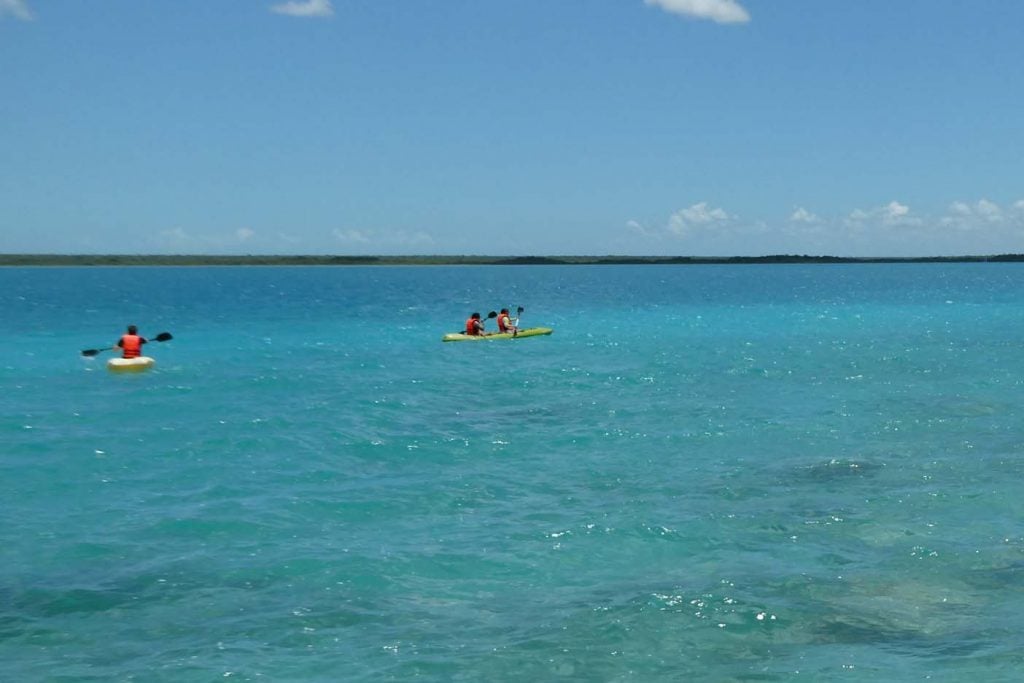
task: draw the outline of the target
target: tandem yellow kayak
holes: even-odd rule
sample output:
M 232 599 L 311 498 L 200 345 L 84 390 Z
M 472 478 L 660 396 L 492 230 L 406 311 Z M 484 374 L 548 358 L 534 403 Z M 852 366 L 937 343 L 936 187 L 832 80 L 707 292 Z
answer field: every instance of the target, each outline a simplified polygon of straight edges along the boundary
M 528 337 L 552 334 L 554 328 L 540 327 L 527 328 L 520 329 L 517 334 L 507 333 L 495 333 L 482 336 L 478 335 L 470 335 L 463 333 L 450 333 L 443 336 L 442 341 L 446 342 L 463 341 L 486 341 L 512 339 L 518 339 Z

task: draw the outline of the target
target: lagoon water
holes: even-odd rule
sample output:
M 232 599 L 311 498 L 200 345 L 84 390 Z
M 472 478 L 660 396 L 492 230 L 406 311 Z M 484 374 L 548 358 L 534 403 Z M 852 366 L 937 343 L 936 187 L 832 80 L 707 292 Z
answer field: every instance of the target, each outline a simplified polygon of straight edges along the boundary
M 1024 264 L 426 267 L 0 268 L 0 407 L 0 672 L 9 681 L 974 681 L 1018 681 L 1024 659 Z M 470 312 L 524 305 L 523 326 L 554 326 L 554 335 L 506 342 L 440 343 Z M 147 374 L 114 376 L 79 350 L 111 344 L 129 322 L 148 335 L 170 330 L 175 340 L 146 347 L 158 365 Z

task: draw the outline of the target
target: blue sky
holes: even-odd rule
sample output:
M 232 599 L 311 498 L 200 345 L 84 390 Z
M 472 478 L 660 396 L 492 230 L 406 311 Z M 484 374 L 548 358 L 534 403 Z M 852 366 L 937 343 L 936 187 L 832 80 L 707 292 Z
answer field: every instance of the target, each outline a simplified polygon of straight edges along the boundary
M 969 3 L 958 0 L 297 0 L 0 1 L 0 252 L 56 253 L 753 255 L 782 253 L 881 256 L 1019 253 L 1024 250 L 1024 5 L 1016 0 Z

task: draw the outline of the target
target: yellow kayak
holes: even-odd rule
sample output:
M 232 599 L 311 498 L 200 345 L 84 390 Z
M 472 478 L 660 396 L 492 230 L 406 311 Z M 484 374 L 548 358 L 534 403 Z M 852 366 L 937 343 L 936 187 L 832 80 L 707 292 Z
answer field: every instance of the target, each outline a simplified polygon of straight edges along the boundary
M 108 360 L 107 366 L 110 371 L 117 372 L 141 372 L 153 366 L 155 362 L 153 358 L 145 356 L 141 356 L 127 359 L 123 358 L 115 358 Z
M 521 328 L 517 334 L 509 333 L 495 333 L 482 336 L 478 335 L 470 335 L 463 333 L 450 333 L 443 336 L 442 341 L 446 342 L 461 341 L 485 341 L 511 339 L 516 339 L 535 336 L 552 334 L 553 329 L 545 327 Z

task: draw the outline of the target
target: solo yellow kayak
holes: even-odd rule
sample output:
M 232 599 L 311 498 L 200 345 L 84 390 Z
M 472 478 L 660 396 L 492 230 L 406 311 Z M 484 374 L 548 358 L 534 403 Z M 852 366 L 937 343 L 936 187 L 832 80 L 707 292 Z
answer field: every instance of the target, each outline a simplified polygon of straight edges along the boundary
M 553 329 L 545 327 L 521 328 L 517 334 L 507 333 L 496 333 L 483 336 L 475 335 L 468 335 L 464 333 L 450 333 L 443 336 L 442 341 L 446 342 L 461 341 L 485 341 L 511 339 L 517 339 L 535 336 L 552 334 Z
M 141 372 L 147 370 L 155 364 L 155 359 L 145 356 L 130 358 L 115 358 L 108 360 L 107 366 L 110 371 L 117 372 Z

